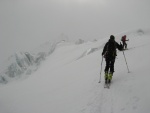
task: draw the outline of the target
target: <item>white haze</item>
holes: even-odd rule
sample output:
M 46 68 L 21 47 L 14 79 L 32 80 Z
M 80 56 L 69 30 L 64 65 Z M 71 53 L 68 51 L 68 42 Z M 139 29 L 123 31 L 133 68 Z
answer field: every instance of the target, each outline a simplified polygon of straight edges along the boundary
M 136 28 L 146 28 L 150 26 L 150 17 L 149 13 L 150 9 L 150 0 L 0 0 L 0 48 L 1 58 L 0 64 L 10 56 L 16 52 L 21 51 L 28 51 L 33 49 L 49 40 L 53 40 L 61 36 L 61 34 L 65 34 L 70 40 L 76 40 L 80 38 L 86 40 L 92 40 L 105 37 L 111 35 L 109 34 L 114 34 Z

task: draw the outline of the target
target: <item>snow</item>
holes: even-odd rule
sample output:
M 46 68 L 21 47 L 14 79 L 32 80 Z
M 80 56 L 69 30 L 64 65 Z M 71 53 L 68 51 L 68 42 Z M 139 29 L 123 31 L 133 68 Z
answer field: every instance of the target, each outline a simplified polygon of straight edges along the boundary
M 31 66 L 35 67 L 37 71 L 30 73 L 27 77 L 26 73 L 22 74 L 17 74 L 20 78 L 15 79 L 15 75 L 5 83 L 1 82 L 0 87 L 0 113 L 149 113 L 150 109 L 149 107 L 150 103 L 149 79 L 150 79 L 149 73 L 150 63 L 149 57 L 150 53 L 150 32 L 145 30 L 137 30 L 135 31 L 125 32 L 116 35 L 116 41 L 119 42 L 122 34 L 126 34 L 129 40 L 128 45 L 128 50 L 124 51 L 127 62 L 127 66 L 123 54 L 123 52 L 118 51 L 118 53 L 115 64 L 115 71 L 110 89 L 104 89 L 104 72 L 105 62 L 103 59 L 102 68 L 102 76 L 101 83 L 98 83 L 100 77 L 100 73 L 102 57 L 101 55 L 104 45 L 108 39 L 108 37 L 92 42 L 77 43 L 77 44 L 66 41 L 59 42 L 54 46 L 48 46 L 43 50 L 45 54 L 46 53 L 44 50 L 49 51 L 54 50 L 43 58 L 45 58 L 37 69 L 37 64 Z M 27 65 L 27 60 L 18 60 L 23 66 L 23 63 L 26 68 L 31 69 L 30 65 Z M 16 54 L 18 59 L 23 58 L 24 54 Z M 6 77 L 10 77 L 5 74 L 5 69 L 1 76 Z M 11 60 L 11 64 L 17 60 Z M 17 70 L 21 66 L 15 67 Z M 129 74 L 127 69 L 128 64 L 129 70 Z M 33 55 L 35 59 L 37 57 Z M 53 47 L 53 49 L 49 48 Z

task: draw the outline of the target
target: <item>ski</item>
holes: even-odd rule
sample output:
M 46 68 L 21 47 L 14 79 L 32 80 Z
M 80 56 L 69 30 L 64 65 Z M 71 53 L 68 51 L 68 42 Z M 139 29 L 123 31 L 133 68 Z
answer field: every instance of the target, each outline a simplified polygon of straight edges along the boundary
M 104 84 L 104 88 L 108 88 L 109 89 L 110 88 L 110 84 L 108 83 L 106 84 Z
M 107 84 L 108 90 L 110 87 L 110 83 Z
M 104 88 L 108 88 L 108 85 L 106 84 L 104 84 Z
M 109 89 L 110 88 L 110 84 L 112 83 L 105 82 L 104 84 L 104 88 L 108 88 Z
M 109 87 L 108 83 L 104 83 L 104 88 L 109 88 Z

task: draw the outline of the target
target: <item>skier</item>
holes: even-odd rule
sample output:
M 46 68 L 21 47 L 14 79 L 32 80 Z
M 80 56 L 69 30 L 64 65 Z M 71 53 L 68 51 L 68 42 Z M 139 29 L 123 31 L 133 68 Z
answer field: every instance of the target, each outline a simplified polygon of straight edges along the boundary
M 130 39 L 126 40 L 126 35 L 125 35 L 123 36 L 122 36 L 121 40 L 123 44 L 123 49 L 127 49 L 127 45 L 126 41 L 130 41 L 128 40 Z
M 106 62 L 105 71 L 104 69 L 105 73 L 104 79 L 105 77 L 105 83 L 110 83 L 114 72 L 114 67 L 115 59 L 117 55 L 116 49 L 120 50 L 120 52 L 123 48 L 122 44 L 120 42 L 120 46 L 115 40 L 115 37 L 112 35 L 111 35 L 109 40 L 108 41 L 105 45 L 103 49 L 102 56 L 103 57 L 104 57 Z

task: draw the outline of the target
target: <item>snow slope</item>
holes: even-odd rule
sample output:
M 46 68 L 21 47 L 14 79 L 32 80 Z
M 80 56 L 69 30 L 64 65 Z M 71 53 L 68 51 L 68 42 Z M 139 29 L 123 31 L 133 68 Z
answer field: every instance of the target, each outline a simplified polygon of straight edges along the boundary
M 150 109 L 150 100 L 149 82 L 150 78 L 149 74 L 150 70 L 150 62 L 149 58 L 150 52 L 150 32 L 146 31 L 138 30 L 137 31 L 127 32 L 125 33 L 129 39 L 128 46 L 129 50 L 125 50 L 125 55 L 129 67 L 130 73 L 128 73 L 123 53 L 118 51 L 118 55 L 115 64 L 115 71 L 110 89 L 104 89 L 104 85 L 103 70 L 102 73 L 102 79 L 101 83 L 98 83 L 100 76 L 101 63 L 102 57 L 101 55 L 102 49 L 108 38 L 100 39 L 95 42 L 88 42 L 80 44 L 73 44 L 66 42 L 60 44 L 56 47 L 54 52 L 42 63 L 39 69 L 27 78 L 18 81 L 14 81 L 7 84 L 0 84 L 0 113 L 149 113 Z M 116 36 L 116 41 L 120 41 L 120 37 L 123 33 Z M 103 60 L 102 70 L 104 69 L 105 63 Z

